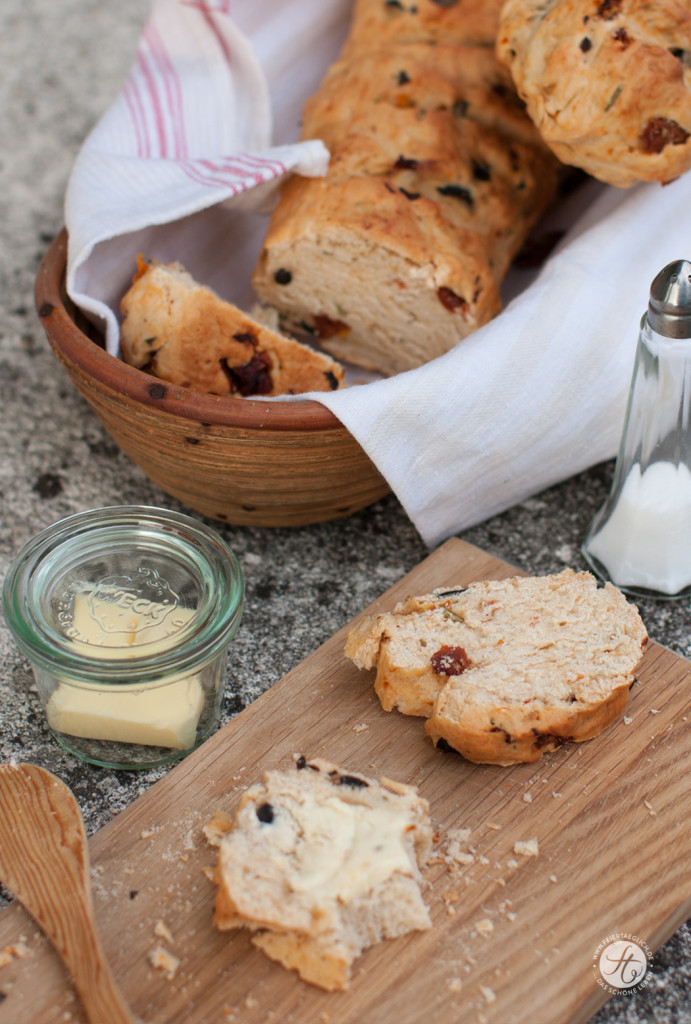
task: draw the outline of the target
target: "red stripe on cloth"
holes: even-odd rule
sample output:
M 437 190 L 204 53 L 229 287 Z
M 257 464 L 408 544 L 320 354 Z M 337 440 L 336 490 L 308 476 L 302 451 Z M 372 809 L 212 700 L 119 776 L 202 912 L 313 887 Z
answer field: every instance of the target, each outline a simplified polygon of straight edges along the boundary
M 153 124 L 158 141 L 158 151 L 157 156 L 164 158 L 169 156 L 165 128 L 165 121 L 161 101 L 153 75 L 147 63 L 144 53 L 140 51 L 137 61 L 137 66 L 148 93 L 149 104 L 148 108 L 153 118 Z
M 184 107 L 181 83 L 176 69 L 163 40 L 153 24 L 149 23 L 145 30 L 144 37 L 149 47 L 152 58 L 162 79 L 167 109 L 173 134 L 173 155 L 178 159 L 187 157 L 188 153 L 184 116 Z
M 240 179 L 249 179 L 255 184 L 259 184 L 268 179 L 265 176 L 249 170 L 238 163 L 234 157 L 220 158 L 220 161 L 207 159 L 200 159 L 199 164 L 211 172 L 231 175 Z
M 280 160 L 261 157 L 251 154 L 246 154 L 242 153 L 233 158 L 241 162 L 245 162 L 251 166 L 262 167 L 268 167 L 271 171 L 271 176 L 277 176 L 287 173 L 287 167 Z
M 177 166 L 192 180 L 201 185 L 211 188 L 220 186 L 231 190 L 231 196 L 248 189 L 248 181 L 241 181 L 236 178 L 225 178 L 215 177 L 208 174 L 201 169 L 197 161 L 178 161 Z
M 129 111 L 135 134 L 138 157 L 146 158 L 150 156 L 150 149 L 148 135 L 145 124 L 145 116 L 141 96 L 136 82 L 131 76 L 126 83 L 123 92 L 124 98 Z
M 220 13 L 226 15 L 230 15 L 230 0 L 219 0 L 215 3 L 209 3 L 204 0 L 181 0 L 181 5 L 190 7 L 201 11 L 213 13 Z

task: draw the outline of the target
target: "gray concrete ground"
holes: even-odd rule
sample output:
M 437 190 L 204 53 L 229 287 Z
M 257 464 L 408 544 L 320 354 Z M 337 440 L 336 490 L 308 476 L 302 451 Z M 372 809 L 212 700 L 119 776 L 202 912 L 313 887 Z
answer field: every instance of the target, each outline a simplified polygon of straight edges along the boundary
M 123 503 L 178 505 L 163 495 L 122 455 L 65 377 L 51 353 L 33 309 L 33 284 L 38 262 L 63 222 L 62 199 L 71 163 L 88 130 L 117 93 L 131 61 L 148 6 L 141 0 L 106 4 L 98 0 L 6 0 L 0 9 L 0 576 L 19 547 L 37 531 L 68 514 L 91 507 Z M 233 660 L 236 684 L 224 707 L 224 721 L 239 711 L 428 554 L 395 498 L 391 497 L 347 520 L 293 531 L 218 527 L 238 555 L 247 578 L 248 598 L 246 619 L 234 645 Z M 0 621 L 0 757 L 32 761 L 49 768 L 71 784 L 91 833 L 155 782 L 160 771 L 137 774 L 100 770 L 77 762 L 55 744 L 45 730 L 30 672 Z M 579 565 L 578 548 L 591 518 L 606 496 L 612 467 L 607 464 L 568 481 L 463 534 L 464 538 L 534 574 Z M 656 953 L 653 983 L 640 995 L 614 997 L 593 1020 L 601 1024 L 680 1024 L 691 1021 L 691 935 L 686 924 Z M 652 637 L 684 656 L 691 656 L 689 603 L 667 604 L 646 601 L 640 606 Z M 285 643 L 273 642 L 279 621 Z M 257 656 L 261 655 L 262 672 L 256 672 Z

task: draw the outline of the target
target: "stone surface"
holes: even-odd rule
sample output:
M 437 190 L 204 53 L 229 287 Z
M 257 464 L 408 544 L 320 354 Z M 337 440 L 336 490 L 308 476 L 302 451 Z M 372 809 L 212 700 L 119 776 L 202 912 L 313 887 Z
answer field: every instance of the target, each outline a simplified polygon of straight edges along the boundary
M 98 0 L 11 0 L 0 7 L 0 522 L 0 576 L 23 543 L 41 529 L 68 514 L 93 507 L 127 503 L 177 505 L 147 481 L 114 444 L 65 377 L 51 353 L 33 309 L 33 284 L 38 262 L 63 222 L 62 198 L 71 163 L 83 138 L 116 94 L 131 63 L 147 6 L 138 0 L 105 5 Z M 394 496 L 346 520 L 290 531 L 216 526 L 239 557 L 247 582 L 247 614 L 231 650 L 224 722 L 238 712 L 429 553 Z M 90 833 L 110 819 L 160 777 L 160 770 L 131 774 L 88 767 L 65 753 L 47 733 L 30 670 L 0 620 L 0 757 L 31 761 L 52 770 L 74 788 Z M 578 550 L 591 518 L 607 494 L 612 467 L 609 463 L 567 481 L 462 534 L 463 538 L 533 574 L 583 566 Z M 615 997 L 592 1019 L 599 1024 L 680 1024 L 691 1021 L 691 934 L 686 924 L 655 954 L 653 983 L 640 995 Z M 689 600 L 676 603 L 639 602 L 651 636 L 681 655 L 691 656 Z

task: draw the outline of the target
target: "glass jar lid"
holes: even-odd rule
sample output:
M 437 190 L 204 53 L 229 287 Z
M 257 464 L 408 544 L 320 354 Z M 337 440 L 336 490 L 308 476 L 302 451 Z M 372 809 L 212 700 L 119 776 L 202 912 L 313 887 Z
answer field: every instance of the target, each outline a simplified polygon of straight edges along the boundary
M 20 649 L 35 664 L 86 683 L 93 681 L 96 661 L 101 682 L 122 683 L 149 682 L 202 665 L 227 644 L 241 622 L 244 604 L 244 581 L 236 556 L 213 530 L 188 516 L 156 507 L 121 506 L 87 511 L 69 517 L 44 530 L 27 543 L 10 566 L 3 588 L 4 615 Z

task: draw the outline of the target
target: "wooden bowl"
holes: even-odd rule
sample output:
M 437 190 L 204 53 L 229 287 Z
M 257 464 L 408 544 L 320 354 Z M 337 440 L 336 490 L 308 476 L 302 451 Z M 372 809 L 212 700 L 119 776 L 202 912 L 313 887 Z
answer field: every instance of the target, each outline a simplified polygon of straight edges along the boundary
M 64 288 L 68 236 L 64 230 L 54 240 L 38 268 L 35 292 L 37 311 L 54 352 L 72 380 L 116 442 L 156 485 L 185 505 L 209 517 L 236 524 L 258 526 L 298 526 L 347 516 L 384 496 L 390 489 L 368 456 L 333 413 L 312 399 L 288 404 L 201 394 L 160 380 L 106 353 L 102 337 L 71 303 Z

